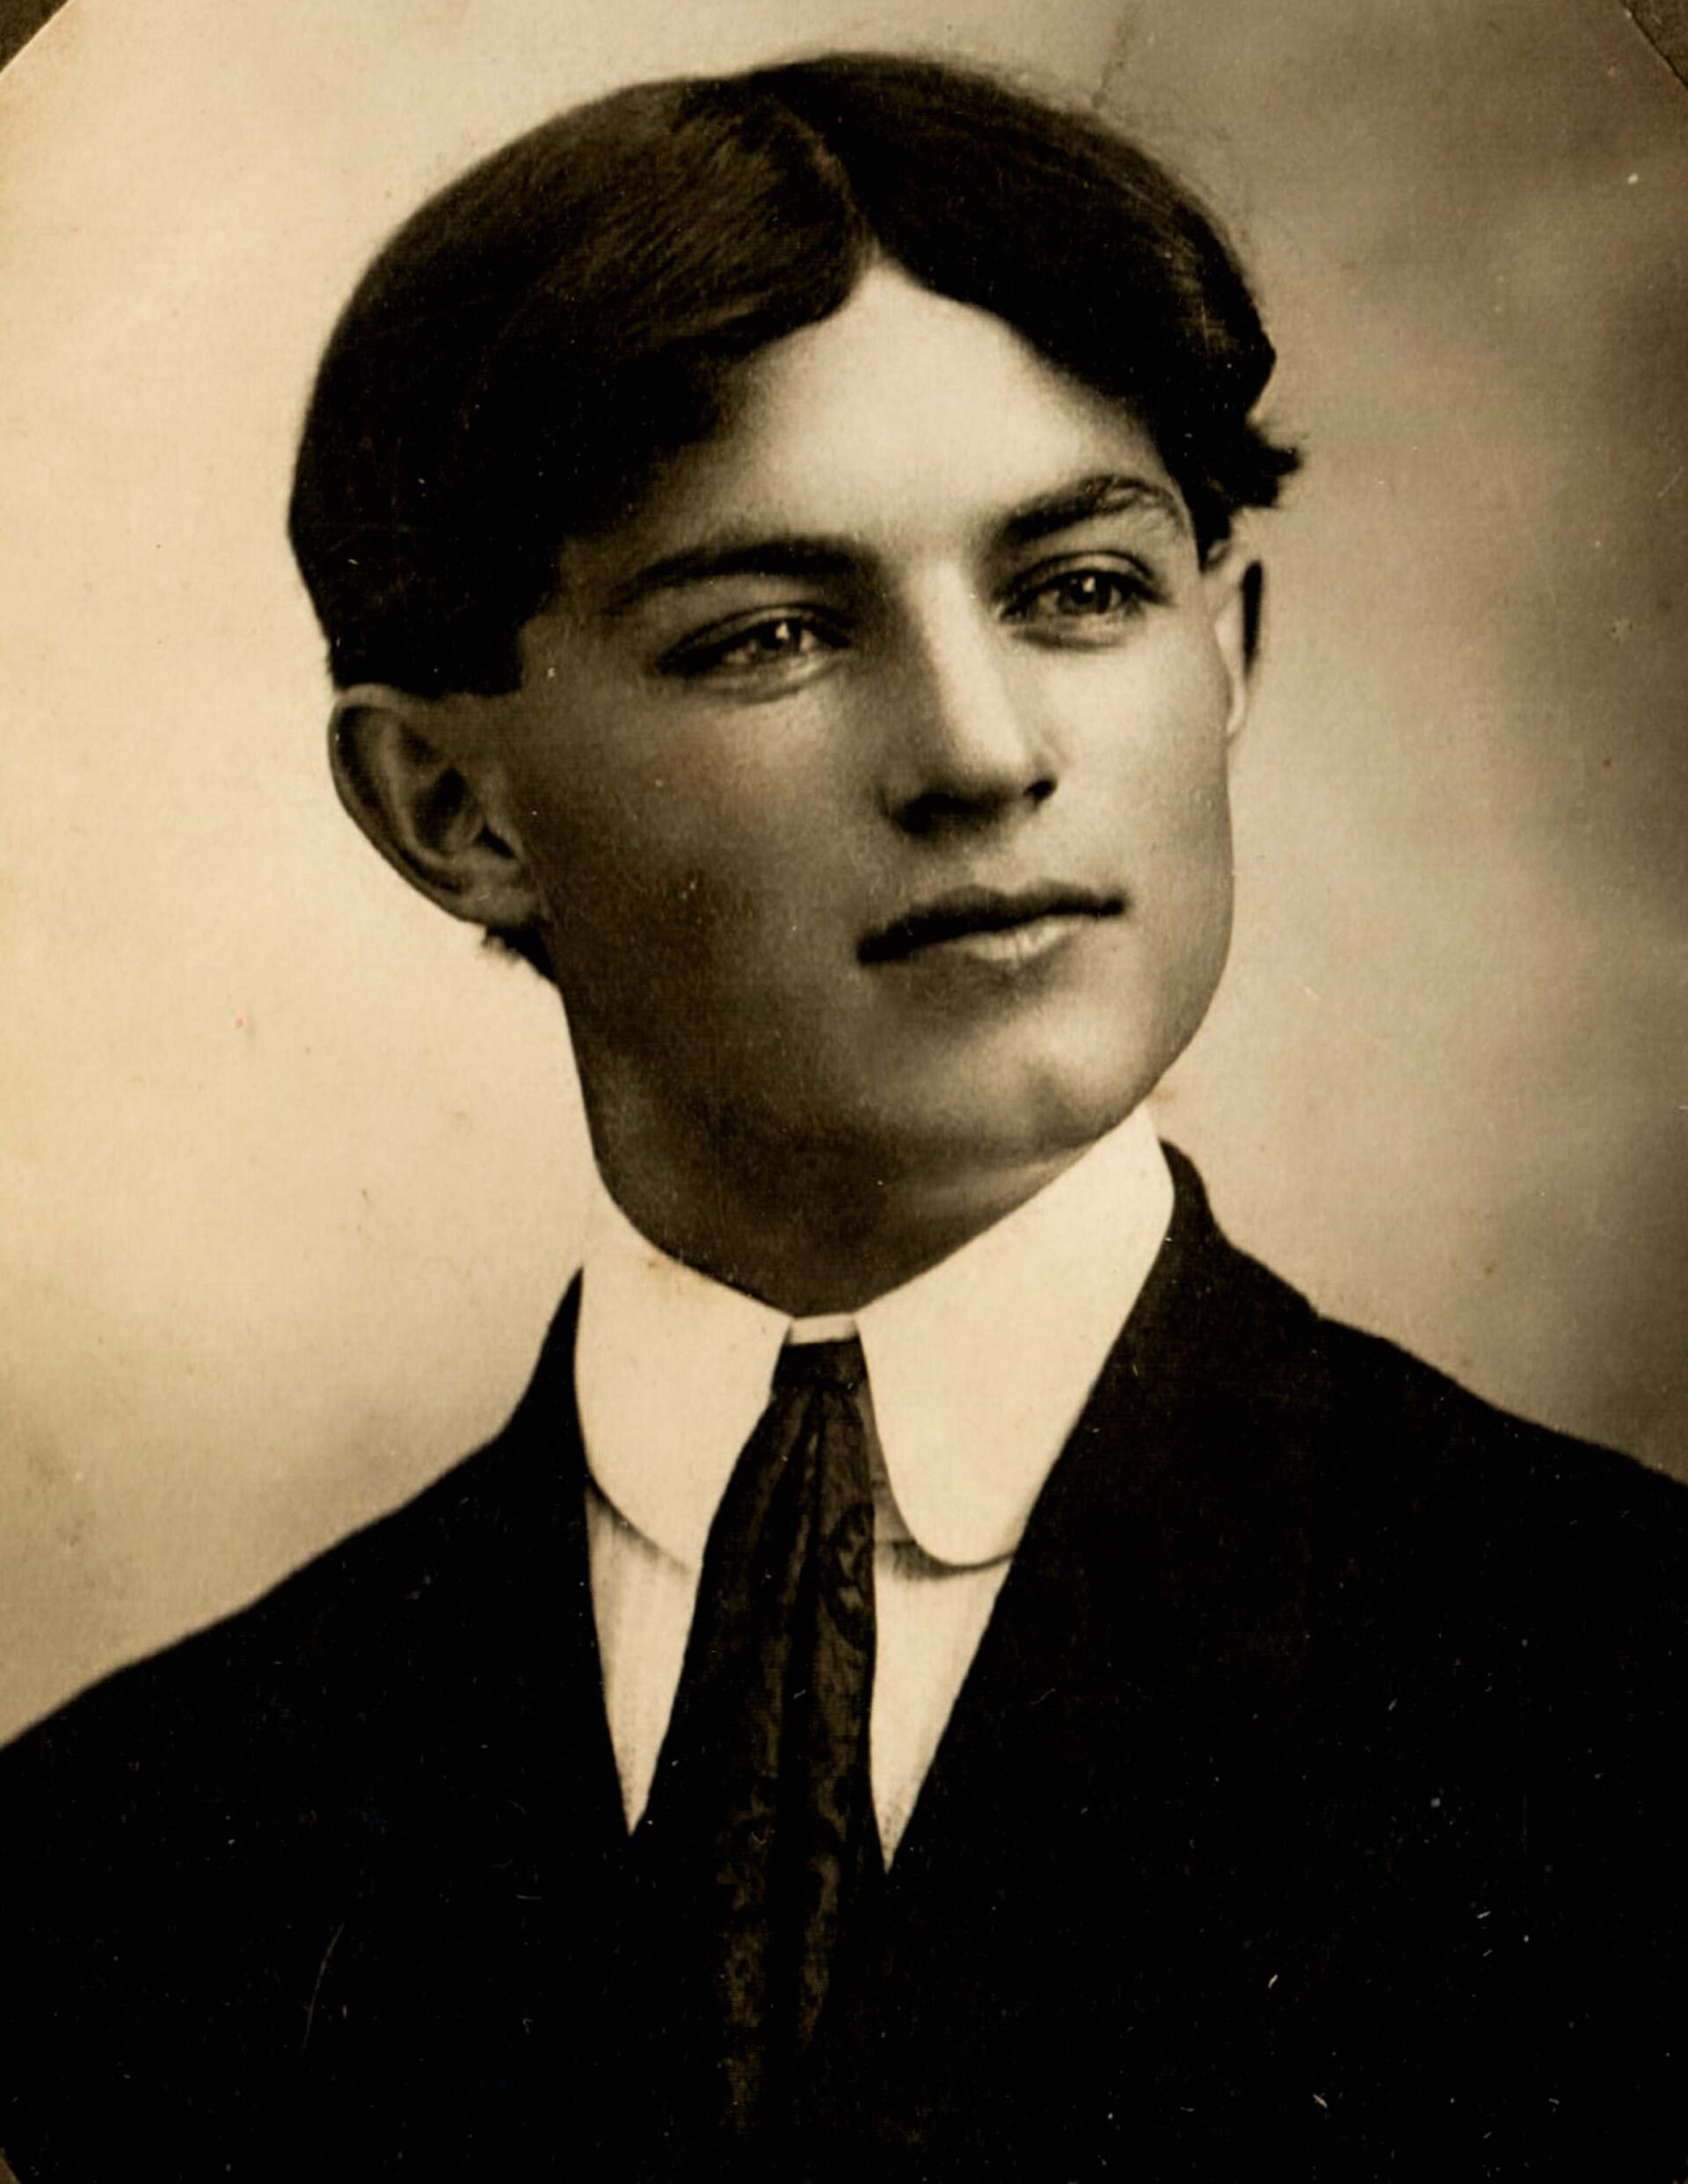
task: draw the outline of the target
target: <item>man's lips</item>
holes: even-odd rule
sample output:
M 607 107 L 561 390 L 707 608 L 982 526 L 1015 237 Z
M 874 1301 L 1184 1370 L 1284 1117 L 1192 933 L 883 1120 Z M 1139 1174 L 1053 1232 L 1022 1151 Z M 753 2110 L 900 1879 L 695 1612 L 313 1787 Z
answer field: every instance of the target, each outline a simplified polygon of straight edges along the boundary
M 899 962 L 927 949 L 979 935 L 1007 933 L 1051 919 L 1109 919 L 1124 914 L 1125 898 L 1072 886 L 1049 885 L 1013 892 L 972 887 L 956 889 L 935 897 L 868 935 L 858 946 L 859 961 L 867 965 Z

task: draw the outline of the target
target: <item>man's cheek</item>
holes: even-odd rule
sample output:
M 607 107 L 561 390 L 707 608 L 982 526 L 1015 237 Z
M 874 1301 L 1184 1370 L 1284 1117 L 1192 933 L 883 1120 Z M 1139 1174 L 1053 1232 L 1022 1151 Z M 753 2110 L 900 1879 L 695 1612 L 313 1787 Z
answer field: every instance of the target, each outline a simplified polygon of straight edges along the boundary
M 721 933 L 742 930 L 749 921 L 752 896 L 744 885 L 735 883 L 731 876 L 696 863 L 681 867 L 667 877 L 663 896 L 663 909 L 680 934 L 702 941 L 709 941 Z

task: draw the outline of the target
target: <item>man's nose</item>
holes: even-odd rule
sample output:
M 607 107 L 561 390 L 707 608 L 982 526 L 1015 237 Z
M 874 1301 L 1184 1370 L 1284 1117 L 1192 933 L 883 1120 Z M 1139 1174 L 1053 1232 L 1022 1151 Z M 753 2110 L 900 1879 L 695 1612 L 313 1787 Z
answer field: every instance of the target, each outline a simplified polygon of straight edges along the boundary
M 906 831 L 921 834 L 994 820 L 1044 803 L 1058 785 L 1062 765 L 1052 724 L 1044 716 L 1031 662 L 1016 649 L 987 605 L 959 583 L 937 586 L 907 615 L 894 643 L 884 727 L 883 793 L 886 812 Z

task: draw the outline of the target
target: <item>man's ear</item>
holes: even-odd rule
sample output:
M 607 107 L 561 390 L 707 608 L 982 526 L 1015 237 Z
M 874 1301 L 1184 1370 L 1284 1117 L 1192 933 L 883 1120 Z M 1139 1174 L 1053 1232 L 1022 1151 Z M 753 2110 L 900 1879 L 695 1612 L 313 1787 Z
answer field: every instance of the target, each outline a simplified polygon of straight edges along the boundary
M 1264 570 L 1260 560 L 1236 556 L 1227 549 L 1210 564 L 1204 576 L 1215 635 L 1230 684 L 1230 703 L 1225 732 L 1227 742 L 1234 739 L 1243 724 L 1259 651 L 1263 603 Z
M 452 753 L 463 739 L 450 732 L 456 701 L 424 699 L 380 684 L 359 684 L 339 694 L 330 724 L 330 760 L 336 787 L 347 812 L 377 849 L 421 894 L 457 917 L 506 933 L 529 927 L 537 921 L 542 905 L 518 841 L 493 825 L 476 788 Z

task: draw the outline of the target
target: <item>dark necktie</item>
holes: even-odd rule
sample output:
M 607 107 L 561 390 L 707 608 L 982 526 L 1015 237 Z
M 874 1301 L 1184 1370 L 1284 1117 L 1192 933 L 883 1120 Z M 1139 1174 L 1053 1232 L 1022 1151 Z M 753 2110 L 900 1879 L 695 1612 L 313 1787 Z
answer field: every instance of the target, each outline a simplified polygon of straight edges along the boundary
M 671 2065 L 689 2076 L 691 2124 L 766 2146 L 791 2124 L 804 2064 L 841 1949 L 857 1932 L 884 1871 L 869 1785 L 869 1731 L 874 1660 L 873 1515 L 865 1429 L 857 1397 L 866 1372 L 859 1343 L 853 1340 L 786 1345 L 776 1367 L 770 1401 L 738 1460 L 711 1527 L 673 1719 L 633 1847 L 651 1925 L 651 1975 L 673 1998 Z

